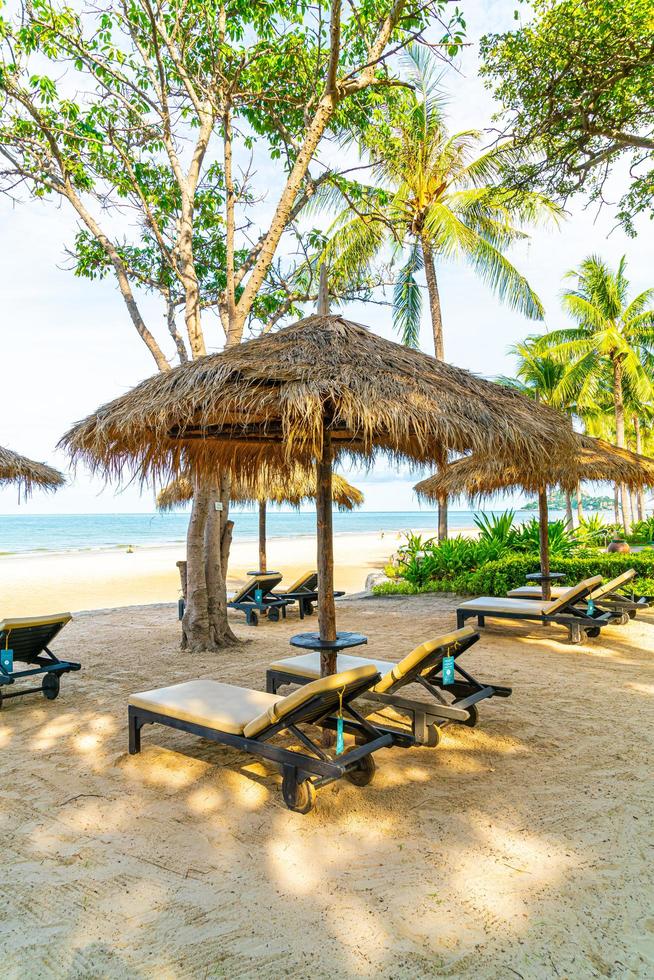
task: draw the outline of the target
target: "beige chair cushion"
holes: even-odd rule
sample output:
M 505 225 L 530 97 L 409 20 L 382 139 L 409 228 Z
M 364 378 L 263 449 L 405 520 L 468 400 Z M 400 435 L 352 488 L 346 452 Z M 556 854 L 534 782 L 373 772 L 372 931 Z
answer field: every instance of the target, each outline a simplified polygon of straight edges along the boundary
M 525 585 L 509 591 L 506 596 L 509 598 L 521 598 L 538 600 L 542 598 L 542 590 L 539 586 Z M 569 586 L 556 586 L 551 588 L 551 600 L 559 598 L 569 590 Z
M 241 735 L 247 723 L 272 707 L 277 701 L 285 700 L 279 696 L 209 680 L 199 679 L 167 687 L 131 695 L 128 702 L 133 706 L 230 734 Z
M 258 576 L 251 577 L 237 594 L 233 598 L 228 601 L 233 602 L 237 602 L 242 601 L 251 590 L 259 588 L 272 590 L 275 586 L 281 582 L 282 576 L 277 573 L 269 573 Z
M 62 613 L 45 616 L 11 618 L 0 621 L 0 631 L 6 631 L 17 630 L 32 627 L 55 625 L 60 623 L 64 625 L 72 619 L 71 613 Z
M 584 580 L 566 591 L 551 603 L 548 614 L 551 615 L 562 610 L 578 597 L 583 596 L 585 598 L 591 594 L 594 589 L 601 585 L 602 581 L 602 577 L 598 575 Z
M 473 610 L 481 615 L 487 614 L 492 617 L 493 612 L 510 613 L 521 613 L 525 616 L 532 616 L 538 619 L 544 613 L 548 612 L 553 603 L 540 600 L 524 600 L 499 597 L 491 597 L 481 596 L 462 603 L 457 607 L 460 609 Z
M 383 693 L 391 689 L 411 671 L 420 666 L 422 661 L 427 661 L 435 651 L 445 648 L 450 648 L 458 642 L 473 636 L 475 631 L 470 627 L 464 627 L 425 642 L 414 649 L 408 654 L 387 673 L 383 676 L 373 690 L 377 693 Z M 426 672 L 431 665 L 424 667 Z
M 596 589 L 591 596 L 593 600 L 598 600 L 612 592 L 617 590 L 625 585 L 636 577 L 636 572 L 633 568 L 628 570 Z
M 283 590 L 282 593 L 295 593 L 303 590 L 310 591 L 315 591 L 317 587 L 317 570 L 311 570 L 304 574 L 289 587 Z
M 287 696 L 282 698 L 274 696 L 274 703 L 244 727 L 244 733 L 245 737 L 256 737 L 272 725 L 276 724 L 295 710 L 317 695 L 326 694 L 339 690 L 351 684 L 373 678 L 377 672 L 374 666 L 366 665 L 318 679 L 300 687 Z
M 389 690 L 411 670 L 437 650 L 443 647 L 450 647 L 457 642 L 475 634 L 471 627 L 465 627 L 426 642 L 415 648 L 398 663 L 378 659 L 364 658 L 342 654 L 337 656 L 337 671 L 347 671 L 363 666 L 372 666 L 382 675 L 380 680 L 371 690 L 377 693 L 382 693 Z M 306 655 L 282 659 L 271 664 L 271 669 L 303 677 L 318 678 L 320 674 L 320 657 L 318 652 Z

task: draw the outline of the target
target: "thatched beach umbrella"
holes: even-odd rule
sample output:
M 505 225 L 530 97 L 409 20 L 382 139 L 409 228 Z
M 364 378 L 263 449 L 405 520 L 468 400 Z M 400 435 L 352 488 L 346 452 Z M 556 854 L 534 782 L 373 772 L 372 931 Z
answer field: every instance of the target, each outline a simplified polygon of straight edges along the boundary
M 230 491 L 230 499 L 235 502 L 258 505 L 259 525 L 259 571 L 267 571 L 266 536 L 267 502 L 282 505 L 286 504 L 298 509 L 303 503 L 315 501 L 317 491 L 315 466 L 310 471 L 296 465 L 284 476 L 264 465 L 257 473 L 254 479 L 249 479 L 243 475 L 232 480 Z M 180 504 L 190 501 L 193 496 L 193 482 L 186 474 L 171 481 L 157 496 L 157 508 L 162 511 L 168 511 Z M 350 511 L 364 502 L 364 494 L 335 472 L 332 477 L 332 499 L 340 511 Z
M 0 446 L 0 485 L 17 484 L 24 496 L 28 496 L 36 486 L 47 490 L 55 490 L 65 484 L 64 476 L 57 470 L 45 464 L 33 461 L 10 450 Z
M 187 469 L 210 476 L 223 468 L 252 475 L 262 462 L 283 460 L 307 467 L 317 463 L 317 518 L 320 636 L 323 671 L 334 670 L 336 651 L 346 638 L 337 639 L 333 591 L 332 464 L 342 458 L 373 460 L 378 453 L 397 461 L 432 462 L 446 450 L 508 452 L 529 460 L 542 454 L 566 453 L 574 437 L 568 420 L 555 410 L 535 403 L 521 395 L 422 353 L 387 340 L 338 315 L 313 315 L 295 324 L 155 376 L 105 406 L 74 427 L 61 441 L 75 460 L 83 460 L 112 477 L 127 469 L 144 478 L 170 478 Z
M 521 489 L 538 494 L 539 507 L 540 552 L 543 598 L 550 598 L 548 522 L 547 489 L 558 486 L 565 491 L 574 491 L 581 481 L 608 481 L 624 484 L 632 490 L 654 485 L 654 460 L 585 435 L 575 434 L 572 452 L 552 455 L 546 452 L 528 461 L 514 455 L 508 460 L 499 455 L 475 454 L 456 461 L 443 472 L 421 481 L 414 488 L 419 497 L 432 501 L 444 494 L 454 496 L 464 494 L 474 501 L 487 498 L 500 491 L 510 492 Z

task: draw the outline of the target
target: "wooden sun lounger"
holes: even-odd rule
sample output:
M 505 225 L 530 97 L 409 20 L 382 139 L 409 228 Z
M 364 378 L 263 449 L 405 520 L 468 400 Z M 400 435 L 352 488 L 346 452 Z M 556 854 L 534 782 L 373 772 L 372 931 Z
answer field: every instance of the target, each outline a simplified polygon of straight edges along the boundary
M 344 776 L 361 787 L 371 782 L 375 771 L 373 752 L 393 744 L 410 747 L 414 743 L 410 736 L 372 725 L 355 710 L 351 703 L 380 679 L 374 667 L 366 666 L 320 679 L 284 697 L 209 680 L 197 680 L 133 695 L 128 700 L 129 754 L 139 753 L 141 746 L 141 728 L 147 724 L 161 724 L 230 746 L 277 763 L 283 772 L 282 790 L 284 801 L 291 810 L 305 814 L 314 806 L 316 789 Z M 356 737 L 358 745 L 339 756 L 332 755 L 299 726 L 314 725 L 335 730 L 337 726 L 336 712 L 342 708 L 345 732 Z M 301 742 L 305 752 L 270 744 L 270 740 L 284 731 Z
M 440 725 L 453 721 L 473 726 L 478 718 L 477 704 L 484 699 L 495 696 L 508 697 L 512 693 L 510 688 L 478 682 L 458 664 L 458 658 L 480 638 L 469 626 L 456 631 L 440 636 L 417 647 L 398 663 L 388 661 L 338 654 L 336 670 L 348 670 L 370 664 L 380 673 L 380 680 L 360 696 L 364 699 L 391 706 L 409 719 L 414 739 L 418 744 L 436 746 L 440 738 Z M 275 694 L 280 686 L 292 683 L 303 685 L 311 682 L 320 675 L 320 653 L 282 659 L 271 664 L 267 672 L 266 690 Z M 399 690 L 410 684 L 419 684 L 427 693 L 430 699 L 419 699 L 400 696 Z M 455 681 L 448 685 L 443 684 L 443 658 L 447 656 L 454 656 Z
M 636 569 L 630 569 L 613 579 L 601 585 L 590 593 L 589 598 L 594 604 L 603 608 L 625 612 L 630 619 L 634 619 L 639 611 L 651 607 L 654 603 L 654 596 L 642 596 L 638 598 L 623 591 L 636 576 Z M 521 599 L 533 599 L 538 600 L 542 595 L 540 587 L 528 586 L 523 586 L 510 591 L 507 597 Z M 551 599 L 557 599 L 564 595 L 567 590 L 565 586 L 551 587 Z
M 302 576 L 287 589 L 275 591 L 274 596 L 293 602 L 297 601 L 300 619 L 313 614 L 314 606 L 318 599 L 318 574 L 316 570 L 307 572 Z M 340 597 L 344 595 L 344 591 L 334 591 L 334 597 Z
M 590 595 L 601 583 L 601 575 L 586 580 L 567 590 L 557 599 L 550 601 L 481 596 L 463 603 L 457 609 L 457 627 L 462 627 L 468 618 L 476 618 L 479 627 L 484 627 L 486 618 L 515 620 L 536 621 L 544 625 L 557 624 L 567 628 L 571 644 L 581 643 L 585 637 L 599 637 L 602 628 L 611 624 L 621 624 L 627 621 L 627 614 L 617 610 L 606 610 L 596 607 L 589 609 L 583 605 Z
M 240 610 L 245 613 L 247 625 L 258 626 L 258 614 L 267 614 L 269 622 L 277 622 L 281 616 L 286 618 L 286 607 L 294 600 L 275 595 L 273 590 L 282 581 L 282 574 L 274 572 L 252 576 L 235 596 L 227 602 L 228 607 Z
M 53 700 L 59 695 L 61 674 L 81 669 L 79 663 L 59 660 L 48 647 L 52 641 L 72 618 L 71 613 L 63 613 L 44 617 L 28 617 L 0 620 L 0 652 L 8 650 L 13 651 L 13 661 L 27 665 L 21 669 L 9 668 L 0 660 L 0 709 L 4 700 L 40 692 L 49 700 Z M 41 685 L 17 689 L 7 693 L 4 689 L 19 680 L 38 676 L 42 675 Z

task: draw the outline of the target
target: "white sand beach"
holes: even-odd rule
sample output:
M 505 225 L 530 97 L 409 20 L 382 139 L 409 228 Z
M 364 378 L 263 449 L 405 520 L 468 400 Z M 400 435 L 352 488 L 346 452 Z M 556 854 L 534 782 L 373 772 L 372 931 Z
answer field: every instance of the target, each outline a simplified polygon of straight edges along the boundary
M 270 660 L 290 654 L 289 637 L 300 628 L 297 616 L 247 629 L 241 616 L 230 617 L 243 644 L 219 654 L 181 655 L 174 606 L 147 606 L 78 615 L 52 645 L 57 654 L 82 661 L 83 670 L 63 678 L 60 698 L 50 703 L 39 695 L 7 702 L 0 714 L 3 777 L 0 787 L 0 831 L 5 849 L 0 887 L 0 972 L 6 980 L 47 977 L 179 980 L 194 978 L 380 978 L 455 977 L 464 980 L 642 978 L 654 976 L 654 919 L 648 902 L 653 878 L 648 839 L 652 810 L 651 733 L 654 722 L 654 614 L 602 632 L 602 638 L 574 648 L 565 643 L 565 630 L 492 625 L 465 657 L 465 666 L 481 679 L 512 684 L 513 697 L 482 702 L 478 727 L 450 726 L 438 748 L 383 749 L 374 783 L 360 788 L 343 779 L 319 791 L 315 810 L 305 816 L 287 811 L 281 799 L 279 773 L 269 763 L 168 728 L 146 726 L 141 756 L 127 755 L 126 704 L 131 693 L 199 677 L 262 689 Z M 339 627 L 368 634 L 367 654 L 397 660 L 414 645 L 453 626 L 455 604 L 445 596 L 340 601 Z
M 63 610 L 73 611 L 175 601 L 180 594 L 179 577 L 176 562 L 185 557 L 185 546 L 135 547 L 133 554 L 121 549 L 73 552 L 0 556 L 0 595 L 3 601 L 0 616 L 25 616 Z M 361 591 L 370 572 L 383 567 L 404 536 L 396 532 L 381 533 L 341 534 L 335 536 L 335 587 L 351 593 Z M 268 568 L 284 572 L 284 584 L 290 584 L 304 572 L 316 566 L 316 542 L 314 536 L 270 539 L 268 543 Z M 245 581 L 248 571 L 257 567 L 257 541 L 241 541 L 232 546 L 228 587 L 235 590 Z

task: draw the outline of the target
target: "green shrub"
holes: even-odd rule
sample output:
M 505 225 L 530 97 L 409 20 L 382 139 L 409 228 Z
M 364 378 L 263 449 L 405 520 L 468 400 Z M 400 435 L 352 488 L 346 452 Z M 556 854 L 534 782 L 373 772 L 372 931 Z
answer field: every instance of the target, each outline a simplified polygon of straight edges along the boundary
M 374 594 L 416 594 L 430 592 L 450 592 L 462 595 L 477 595 L 504 596 L 510 590 L 526 584 L 526 575 L 539 570 L 538 556 L 514 555 L 490 562 L 477 569 L 427 582 L 418 588 L 405 582 L 387 583 L 373 588 Z M 654 595 L 654 550 L 632 554 L 613 554 L 585 549 L 570 557 L 557 560 L 553 570 L 563 572 L 566 576 L 563 584 L 570 586 L 583 579 L 600 574 L 606 581 L 613 578 L 630 568 L 635 568 L 637 576 L 633 583 L 633 592 L 638 597 L 642 595 Z

